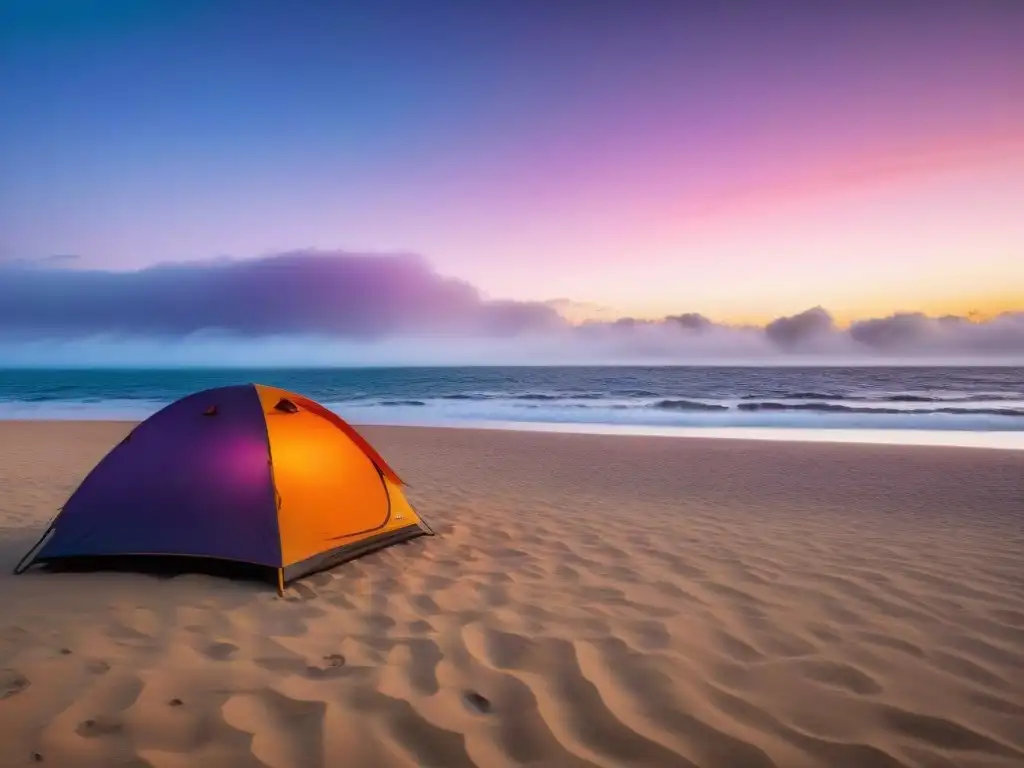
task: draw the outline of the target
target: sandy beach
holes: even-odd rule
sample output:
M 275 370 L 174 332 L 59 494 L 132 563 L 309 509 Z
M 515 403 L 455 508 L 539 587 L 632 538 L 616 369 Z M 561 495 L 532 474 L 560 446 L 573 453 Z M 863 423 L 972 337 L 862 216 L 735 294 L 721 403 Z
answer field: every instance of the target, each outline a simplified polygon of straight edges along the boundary
M 1024 766 L 1024 452 L 393 428 L 362 430 L 409 483 L 408 496 L 440 535 L 407 542 L 295 583 L 280 598 L 271 584 L 192 574 L 170 578 L 128 573 L 51 573 L 36 569 L 15 578 L 9 571 L 85 474 L 131 427 L 123 423 L 0 422 L 0 766 L 305 767 L 695 766 L 750 767 Z

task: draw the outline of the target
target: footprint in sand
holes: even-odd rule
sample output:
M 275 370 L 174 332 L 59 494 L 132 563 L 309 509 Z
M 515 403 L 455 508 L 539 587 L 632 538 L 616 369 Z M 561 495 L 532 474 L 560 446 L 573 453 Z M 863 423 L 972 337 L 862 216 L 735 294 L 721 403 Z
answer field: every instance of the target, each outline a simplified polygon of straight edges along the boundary
M 100 675 L 107 673 L 111 668 L 110 664 L 101 660 L 95 660 L 87 663 L 86 668 L 91 674 Z
M 30 685 L 30 681 L 23 675 L 15 670 L 8 669 L 0 670 L 0 700 L 8 699 L 22 692 Z
M 238 650 L 238 646 L 227 642 L 215 642 L 205 647 L 203 651 L 206 656 L 214 660 L 227 660 Z
M 327 680 L 343 676 L 348 673 L 344 668 L 346 661 L 344 657 L 339 654 L 332 654 L 323 658 L 326 663 L 323 668 L 308 664 L 299 657 L 271 657 L 254 659 L 255 663 L 262 668 L 278 674 L 297 675 L 310 680 Z
M 491 703 L 487 698 L 475 691 L 469 691 L 464 694 L 464 700 L 467 706 L 474 711 L 481 714 L 489 714 L 492 709 Z
M 76 729 L 76 733 L 83 738 L 95 738 L 120 732 L 123 727 L 121 723 L 108 718 L 100 718 L 98 719 L 88 719 L 80 723 Z
M 343 668 L 346 664 L 346 660 L 344 656 L 340 654 L 331 654 L 323 657 L 325 663 L 325 667 L 318 667 L 310 665 L 306 667 L 303 673 L 308 679 L 317 680 L 331 679 L 347 673 Z

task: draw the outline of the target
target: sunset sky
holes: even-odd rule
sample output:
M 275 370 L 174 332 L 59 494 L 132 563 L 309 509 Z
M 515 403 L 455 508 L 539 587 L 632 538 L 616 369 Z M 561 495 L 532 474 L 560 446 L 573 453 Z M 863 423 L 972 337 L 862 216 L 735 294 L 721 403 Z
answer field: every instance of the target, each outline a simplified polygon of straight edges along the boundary
M 989 316 L 1024 308 L 1024 3 L 979 0 L 900 2 L 403 2 L 72 2 L 5 0 L 0 10 L 0 261 L 48 263 L 47 271 L 123 272 L 166 262 L 247 259 L 288 252 L 416 254 L 438 275 L 465 281 L 487 299 L 546 303 L 574 320 L 698 313 L 727 324 L 759 324 L 822 305 L 838 324 L 900 312 Z

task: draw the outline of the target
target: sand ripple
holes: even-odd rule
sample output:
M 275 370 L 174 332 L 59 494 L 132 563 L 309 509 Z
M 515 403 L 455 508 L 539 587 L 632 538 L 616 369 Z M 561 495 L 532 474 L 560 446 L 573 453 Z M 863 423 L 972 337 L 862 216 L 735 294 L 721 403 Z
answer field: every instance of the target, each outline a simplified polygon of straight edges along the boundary
M 410 494 L 441 535 L 413 541 L 300 582 L 281 599 L 267 586 L 188 574 L 169 579 L 123 574 L 33 574 L 0 580 L 0 765 L 208 767 L 466 766 L 806 768 L 1024 766 L 1024 463 L 1012 454 L 733 444 L 727 447 L 669 441 L 383 430 L 373 436 L 414 482 Z M 117 435 L 117 426 L 23 427 L 18 450 L 9 449 L 10 425 L 0 425 L 3 484 L 16 492 L 0 500 L 0 562 L 7 570 L 65 490 Z

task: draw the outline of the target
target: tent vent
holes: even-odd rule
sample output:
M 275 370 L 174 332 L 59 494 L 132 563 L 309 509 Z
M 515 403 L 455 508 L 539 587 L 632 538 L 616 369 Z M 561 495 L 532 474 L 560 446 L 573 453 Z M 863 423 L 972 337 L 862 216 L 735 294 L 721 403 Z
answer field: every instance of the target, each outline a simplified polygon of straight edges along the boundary
M 210 405 L 204 412 L 203 416 L 213 416 L 217 415 L 218 411 L 216 405 Z
M 293 414 L 299 412 L 298 406 L 290 400 L 286 398 L 281 398 L 275 406 L 275 410 L 280 412 Z

